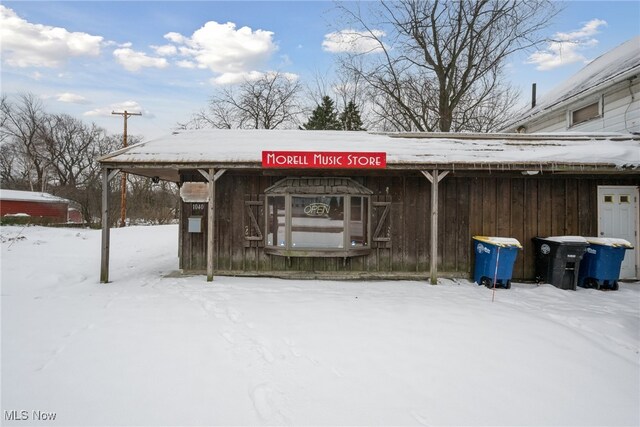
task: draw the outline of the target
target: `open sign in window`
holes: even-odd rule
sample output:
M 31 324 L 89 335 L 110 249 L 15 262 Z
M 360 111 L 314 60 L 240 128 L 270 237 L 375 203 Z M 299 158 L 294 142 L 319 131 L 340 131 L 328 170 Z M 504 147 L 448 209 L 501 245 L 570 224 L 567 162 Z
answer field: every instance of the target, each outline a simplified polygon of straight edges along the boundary
M 363 250 L 369 251 L 369 241 L 370 191 L 353 180 L 346 178 L 320 178 L 314 179 L 286 178 L 266 191 L 266 248 L 268 253 L 289 256 L 348 256 L 364 254 Z M 322 190 L 329 194 L 317 194 Z

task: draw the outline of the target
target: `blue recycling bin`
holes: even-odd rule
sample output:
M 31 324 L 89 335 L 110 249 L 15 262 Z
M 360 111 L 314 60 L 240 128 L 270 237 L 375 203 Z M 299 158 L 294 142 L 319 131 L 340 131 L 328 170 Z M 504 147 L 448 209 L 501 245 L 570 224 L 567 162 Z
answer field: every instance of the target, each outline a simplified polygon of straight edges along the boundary
M 513 238 L 478 236 L 473 236 L 473 243 L 475 257 L 474 280 L 478 285 L 484 285 L 488 287 L 494 287 L 494 278 L 495 280 L 495 287 L 502 287 L 510 290 L 514 264 L 516 259 L 518 251 L 522 247 L 518 240 Z
M 603 238 L 587 237 L 586 239 L 589 243 L 580 265 L 578 285 L 587 288 L 619 290 L 618 282 L 622 263 L 628 249 L 633 249 L 633 246 L 627 241 L 623 239 Z

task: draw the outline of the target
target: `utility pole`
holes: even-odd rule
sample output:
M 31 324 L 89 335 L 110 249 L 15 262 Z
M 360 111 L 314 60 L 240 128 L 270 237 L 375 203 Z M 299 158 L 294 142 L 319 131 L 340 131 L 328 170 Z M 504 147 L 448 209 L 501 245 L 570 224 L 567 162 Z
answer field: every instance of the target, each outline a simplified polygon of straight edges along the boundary
M 122 172 L 121 181 L 121 212 L 120 227 L 125 227 L 126 211 L 126 184 L 127 174 L 124 172 Z M 112 115 L 120 115 L 124 117 L 123 149 L 127 147 L 127 123 L 128 117 L 133 116 L 141 116 L 141 113 L 131 113 L 125 110 L 124 112 L 118 112 L 112 111 Z

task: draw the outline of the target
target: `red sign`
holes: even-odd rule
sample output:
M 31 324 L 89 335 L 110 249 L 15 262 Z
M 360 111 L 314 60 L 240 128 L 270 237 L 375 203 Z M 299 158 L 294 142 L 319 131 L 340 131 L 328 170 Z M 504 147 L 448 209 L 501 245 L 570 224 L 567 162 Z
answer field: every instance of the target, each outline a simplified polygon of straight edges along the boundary
M 380 152 L 313 152 L 291 151 L 262 151 L 262 168 L 305 168 L 328 169 L 382 169 L 386 168 L 386 153 Z

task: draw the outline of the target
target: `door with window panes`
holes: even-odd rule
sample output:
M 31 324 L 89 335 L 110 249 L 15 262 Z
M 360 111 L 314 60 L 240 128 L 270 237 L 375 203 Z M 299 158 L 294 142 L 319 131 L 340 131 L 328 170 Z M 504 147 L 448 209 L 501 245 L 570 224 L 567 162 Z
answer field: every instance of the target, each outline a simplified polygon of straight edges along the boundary
M 638 187 L 634 186 L 598 186 L 598 232 L 600 237 L 608 237 L 621 238 L 627 240 L 634 246 L 633 250 L 627 250 L 624 260 L 621 267 L 620 279 L 633 279 L 638 277 L 637 272 L 637 264 L 638 244 L 637 240 L 638 202 Z

